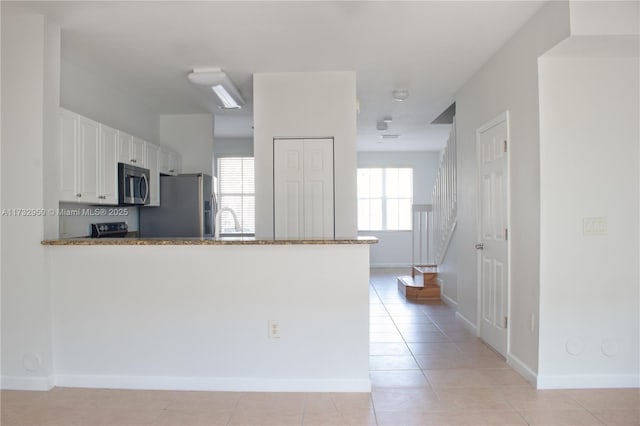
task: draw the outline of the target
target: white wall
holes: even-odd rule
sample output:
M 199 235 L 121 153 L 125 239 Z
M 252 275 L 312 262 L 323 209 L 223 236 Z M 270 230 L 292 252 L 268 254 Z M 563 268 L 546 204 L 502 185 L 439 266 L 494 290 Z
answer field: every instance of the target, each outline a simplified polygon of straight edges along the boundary
M 369 391 L 368 343 L 368 245 L 248 245 L 236 246 L 50 246 L 56 386 L 249 391 Z M 268 339 L 268 320 L 278 320 L 281 332 L 280 339 Z M 119 268 L 102 268 L 105 258 Z
M 67 109 L 154 143 L 158 143 L 159 137 L 158 128 L 159 122 L 157 113 L 137 96 L 132 95 L 110 83 L 104 78 L 64 60 L 61 63 L 61 83 L 60 104 Z
M 441 152 L 421 152 L 358 152 L 357 156 L 358 168 L 391 167 L 408 167 L 413 169 L 413 204 L 431 204 L 433 188 L 438 168 Z M 411 255 L 412 231 L 359 231 L 358 235 L 368 235 L 378 237 L 379 243 L 370 247 L 370 261 L 372 267 L 409 267 L 412 263 Z
M 473 324 L 477 324 L 477 255 L 474 246 L 477 241 L 477 201 L 476 128 L 507 110 L 510 114 L 510 230 L 511 304 L 509 357 L 511 362 L 531 379 L 538 367 L 538 328 L 532 333 L 529 327 L 531 314 L 537 320 L 539 305 L 539 170 L 538 74 L 537 58 L 569 34 L 568 4 L 564 2 L 551 2 L 545 6 L 460 89 L 456 97 L 458 196 L 458 220 L 455 238 L 458 275 L 457 301 L 460 314 Z
M 50 205 L 51 199 L 44 191 L 47 187 L 44 163 L 49 145 L 57 145 L 57 119 L 52 119 L 51 114 L 56 112 L 58 104 L 59 82 L 55 77 L 59 71 L 60 45 L 60 29 L 40 15 L 19 15 L 2 12 L 2 179 L 2 207 L 6 209 L 46 209 L 57 206 Z M 2 216 L 2 388 L 47 389 L 51 387 L 52 357 L 50 297 L 47 254 L 40 243 L 45 233 L 45 218 L 38 216 Z M 58 222 L 46 219 L 49 224 Z
M 254 73 L 254 149 L 256 173 L 256 238 L 273 238 L 273 139 L 277 137 L 334 137 L 335 201 L 335 226 L 336 238 L 353 238 L 357 233 L 356 218 L 357 214 L 356 183 L 356 85 L 354 72 L 311 72 L 307 73 Z
M 182 154 L 182 173 L 205 173 L 209 175 L 213 175 L 213 142 L 214 122 L 212 114 L 186 114 L 182 115 L 160 115 L 160 140 L 161 144 L 169 147 Z
M 540 114 L 541 226 L 540 353 L 538 387 L 640 387 L 640 297 L 638 265 L 640 261 L 639 242 L 639 161 L 640 122 L 638 45 L 630 57 L 546 57 L 540 60 Z M 589 236 L 583 235 L 583 218 L 600 217 L 607 221 L 607 235 Z

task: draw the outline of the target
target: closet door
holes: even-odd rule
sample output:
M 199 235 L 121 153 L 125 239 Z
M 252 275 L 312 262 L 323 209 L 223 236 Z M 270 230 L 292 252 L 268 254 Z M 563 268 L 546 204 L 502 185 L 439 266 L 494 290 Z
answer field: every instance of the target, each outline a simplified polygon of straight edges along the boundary
M 334 186 L 333 141 L 328 139 L 312 139 L 304 141 L 304 239 L 334 239 Z
M 279 239 L 334 239 L 334 202 L 333 139 L 274 139 L 274 238 Z
M 304 153 L 302 140 L 284 139 L 274 140 L 274 238 L 279 239 L 304 239 L 304 234 Z

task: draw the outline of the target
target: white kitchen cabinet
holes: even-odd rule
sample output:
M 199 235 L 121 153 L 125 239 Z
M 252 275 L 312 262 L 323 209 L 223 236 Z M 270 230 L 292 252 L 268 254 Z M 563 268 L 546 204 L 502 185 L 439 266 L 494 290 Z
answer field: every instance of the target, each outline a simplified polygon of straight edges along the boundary
M 146 150 L 145 156 L 146 160 L 146 165 L 150 172 L 149 193 L 150 200 L 149 201 L 149 206 L 160 206 L 160 173 L 159 169 L 160 155 L 160 147 L 148 142 L 144 145 Z
M 102 204 L 118 204 L 118 175 L 117 158 L 118 136 L 118 131 L 101 123 L 100 127 L 99 170 L 99 187 L 100 189 L 98 198 Z
M 120 162 L 140 167 L 146 167 L 145 156 L 145 141 L 122 131 L 118 131 L 118 162 Z
M 117 204 L 117 168 L 116 155 L 117 131 L 87 118 L 61 108 L 60 118 L 61 144 L 60 197 L 60 201 L 80 202 L 90 204 Z
M 60 119 L 61 123 L 61 170 L 60 174 L 61 182 L 60 200 L 65 201 L 89 203 L 99 203 L 98 161 L 100 140 L 99 123 L 66 110 L 61 109 Z
M 159 173 L 166 175 L 178 175 L 181 171 L 181 156 L 176 152 L 164 147 L 160 149 Z
M 279 239 L 333 239 L 335 235 L 334 226 L 334 188 L 333 139 L 274 139 L 274 238 Z

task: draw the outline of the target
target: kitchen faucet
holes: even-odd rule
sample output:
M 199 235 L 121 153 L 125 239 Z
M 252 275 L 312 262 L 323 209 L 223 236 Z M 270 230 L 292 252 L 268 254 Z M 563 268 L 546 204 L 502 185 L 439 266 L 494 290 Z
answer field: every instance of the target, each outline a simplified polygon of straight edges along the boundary
M 232 215 L 234 222 L 236 232 L 241 232 L 242 230 L 238 219 L 236 214 L 234 210 L 228 207 L 221 207 L 217 212 L 215 218 L 215 232 L 214 236 L 217 240 L 220 236 L 221 216 L 223 212 L 227 211 Z

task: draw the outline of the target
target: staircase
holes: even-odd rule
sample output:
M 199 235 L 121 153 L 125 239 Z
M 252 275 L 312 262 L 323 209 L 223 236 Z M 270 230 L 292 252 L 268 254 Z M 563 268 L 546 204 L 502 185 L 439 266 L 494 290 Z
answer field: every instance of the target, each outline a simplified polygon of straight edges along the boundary
M 398 277 L 398 291 L 408 299 L 413 300 L 440 300 L 440 287 L 437 281 L 437 265 L 421 265 L 412 267 L 412 276 L 402 276 Z

